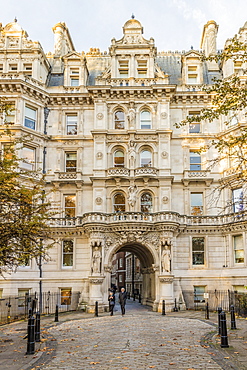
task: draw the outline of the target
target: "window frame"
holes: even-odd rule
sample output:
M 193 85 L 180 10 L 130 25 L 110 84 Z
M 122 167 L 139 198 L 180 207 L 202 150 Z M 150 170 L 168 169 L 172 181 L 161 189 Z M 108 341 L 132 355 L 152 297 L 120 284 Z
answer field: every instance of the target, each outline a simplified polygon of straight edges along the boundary
M 114 111 L 114 129 L 118 130 L 122 130 L 125 129 L 125 113 L 123 109 L 118 109 Z M 117 115 L 119 114 L 120 113 L 124 116 L 120 119 L 118 119 Z
M 72 239 L 64 239 L 66 240 L 62 240 L 62 268 L 73 268 L 74 264 L 74 240 Z M 69 243 L 70 241 L 72 245 L 72 252 L 70 251 L 65 251 L 65 244 Z M 67 264 L 66 265 L 65 260 L 67 256 L 69 256 L 70 264 Z
M 113 213 L 125 212 L 126 210 L 126 198 L 124 193 L 122 192 L 118 192 L 113 195 Z M 124 201 L 124 203 L 117 203 L 116 204 L 115 199 L 118 195 L 121 195 L 123 197 Z M 117 206 L 121 208 L 120 209 L 116 209 Z M 122 208 L 124 209 L 121 209 Z
M 237 235 L 233 235 L 232 237 L 233 249 L 234 261 L 234 265 L 243 265 L 245 262 L 245 258 L 244 241 L 243 234 L 239 234 Z M 241 240 L 241 244 L 242 248 L 237 248 L 239 249 L 235 248 L 238 247 L 238 246 L 236 242 L 237 238 L 240 238 Z M 241 252 L 239 254 L 243 256 L 241 257 L 236 257 L 237 253 L 237 252 Z M 237 259 L 243 259 L 242 261 L 238 262 Z
M 191 242 L 192 260 L 192 266 L 195 267 L 205 266 L 205 237 L 192 237 Z M 203 250 L 200 249 L 196 246 L 195 246 L 193 242 L 197 240 L 200 239 L 203 241 Z M 195 263 L 196 261 L 196 253 L 197 255 L 201 255 L 203 256 L 202 261 L 201 263 Z M 200 256 L 199 259 L 200 261 Z
M 38 111 L 37 109 L 25 104 L 24 113 L 24 127 L 31 129 L 35 131 L 37 128 L 37 115 Z M 33 118 L 31 115 L 27 115 L 32 112 L 29 112 L 28 114 L 28 110 L 33 111 L 35 113 Z M 34 127 L 31 127 L 32 126 Z
M 190 171 L 194 171 L 195 172 L 200 171 L 202 170 L 202 166 L 201 161 L 202 163 L 201 153 L 200 155 L 199 150 L 193 149 L 190 150 Z M 199 161 L 195 161 L 194 164 L 191 160 L 193 158 L 197 158 L 201 159 Z M 197 156 L 192 156 L 191 154 L 193 153 L 197 153 L 199 155 Z M 194 166 L 198 166 L 200 168 L 191 168 Z
M 142 109 L 140 113 L 140 129 L 144 130 L 148 130 L 152 129 L 152 115 L 149 109 Z M 145 118 L 142 118 L 142 115 L 146 113 L 150 114 L 149 115 L 149 119 Z M 148 123 L 149 121 L 149 125 Z
M 204 193 L 202 192 L 190 192 L 190 214 L 193 216 L 200 216 L 204 214 Z M 198 195 L 200 194 L 201 196 L 201 205 L 199 204 L 192 205 L 194 204 L 192 204 L 193 199 L 192 199 L 194 195 Z M 196 211 L 193 212 L 193 208 L 196 208 L 194 207 L 199 208 L 196 213 Z
M 71 305 L 72 295 L 72 287 L 68 288 L 60 288 L 60 304 L 61 306 L 65 305 L 67 306 Z M 71 293 L 69 295 L 63 294 L 62 294 L 63 292 L 67 292 Z M 69 299 L 64 299 L 67 297 Z
M 142 193 L 140 197 L 140 212 L 147 213 L 152 213 L 153 209 L 153 197 L 151 193 L 147 191 L 146 191 Z M 145 195 L 149 195 L 151 199 L 151 203 L 149 206 L 148 201 L 144 202 L 146 203 L 142 202 L 143 195 L 144 197 Z M 149 207 L 149 210 L 147 211 L 143 210 L 143 207 Z
M 237 213 L 243 211 L 244 209 L 243 189 L 243 188 L 242 187 L 238 188 L 232 189 L 232 207 L 233 213 Z M 240 191 L 240 195 L 235 197 L 234 193 L 236 192 L 237 194 L 237 191 Z
M 78 134 L 78 114 L 76 113 L 66 113 L 66 135 L 70 135 L 73 136 Z M 74 122 L 70 123 L 69 121 L 69 117 L 74 117 L 77 119 Z M 73 121 L 72 119 L 71 121 Z M 73 127 L 75 128 L 72 128 Z
M 140 167 L 152 167 L 153 165 L 153 154 L 151 150 L 147 148 L 145 148 L 141 150 L 140 155 Z M 144 152 L 148 152 L 150 153 L 150 157 L 151 161 L 150 160 L 148 164 L 143 163 L 143 161 L 145 158 L 146 157 L 142 157 L 142 156 Z
M 36 167 L 36 148 L 34 148 L 27 146 L 23 146 L 21 150 L 22 154 L 22 159 L 26 161 L 25 162 L 23 161 L 20 162 L 20 165 L 21 169 L 28 171 L 35 171 Z M 24 157 L 24 150 L 27 149 L 31 151 L 32 151 L 33 155 L 33 162 L 30 162 L 28 159 L 28 157 Z
M 66 151 L 65 154 L 65 171 L 66 173 L 71 172 L 76 173 L 77 171 L 77 152 L 75 151 Z M 75 154 L 75 159 L 68 159 L 67 155 L 73 155 L 71 154 Z M 68 166 L 68 162 L 75 162 L 75 166 Z M 68 170 L 71 169 L 73 170 Z
M 123 149 L 119 148 L 118 147 L 115 151 L 114 149 L 113 156 L 113 167 L 116 168 L 124 168 L 125 166 L 125 154 Z M 123 162 L 119 164 L 116 163 L 116 158 L 118 158 L 123 158 Z M 116 155 L 117 152 L 124 154 L 122 156 L 118 156 L 118 157 Z
M 65 195 L 64 196 L 64 213 L 66 218 L 72 218 L 76 217 L 76 194 L 67 194 Z M 66 201 L 67 199 L 65 198 L 70 198 L 68 197 L 74 198 L 74 207 L 66 205 Z M 72 211 L 73 209 L 72 214 L 74 215 L 70 216 L 69 214 L 71 209 Z

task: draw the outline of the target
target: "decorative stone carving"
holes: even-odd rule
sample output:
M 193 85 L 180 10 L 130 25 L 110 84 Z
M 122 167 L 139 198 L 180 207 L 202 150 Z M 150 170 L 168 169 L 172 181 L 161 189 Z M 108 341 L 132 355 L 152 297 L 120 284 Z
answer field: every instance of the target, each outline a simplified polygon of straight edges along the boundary
M 162 112 L 161 114 L 161 118 L 164 119 L 168 118 L 167 117 L 167 113 L 166 112 Z
M 164 151 L 160 154 L 163 156 L 161 157 L 165 159 L 168 158 L 168 153 L 165 151 Z
M 96 116 L 98 120 L 102 120 L 104 117 L 103 113 L 98 113 Z
M 135 123 L 136 113 L 134 108 L 133 107 L 133 103 L 132 103 L 128 112 L 127 116 L 129 124 L 129 128 L 132 129 L 136 128 L 135 127 Z
M 96 157 L 98 159 L 102 159 L 103 157 L 103 153 L 101 152 L 97 152 Z
M 159 277 L 160 282 L 162 283 L 171 284 L 173 281 L 173 277 Z
M 93 284 L 102 284 L 104 280 L 104 276 L 103 278 L 89 278 L 90 283 Z
M 170 272 L 171 268 L 170 269 L 171 256 L 171 252 L 169 247 L 168 244 L 165 244 L 161 257 L 161 261 L 163 274 L 165 272 Z
M 113 268 L 113 266 L 111 265 L 104 265 L 104 271 L 107 272 L 111 273 Z
M 101 197 L 97 197 L 95 200 L 95 202 L 97 205 L 101 205 L 103 201 Z
M 93 275 L 95 272 L 96 274 L 102 272 L 100 271 L 101 269 L 101 252 L 97 246 L 94 249 L 92 259 L 92 271 Z
M 166 196 L 163 196 L 162 200 L 164 204 L 167 204 L 169 200 L 170 199 Z
M 137 186 L 136 185 L 132 186 L 129 186 L 128 191 L 128 202 L 131 207 L 135 207 L 134 206 L 136 202 L 137 188 Z

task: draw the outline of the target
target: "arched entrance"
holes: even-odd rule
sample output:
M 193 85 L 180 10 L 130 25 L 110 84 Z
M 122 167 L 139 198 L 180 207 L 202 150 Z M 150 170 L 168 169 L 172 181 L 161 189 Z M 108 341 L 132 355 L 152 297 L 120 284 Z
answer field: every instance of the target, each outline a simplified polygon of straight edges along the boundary
M 139 283 L 141 280 L 141 296 L 142 304 L 152 306 L 155 310 L 156 301 L 158 297 L 156 293 L 157 290 L 156 285 L 158 270 L 158 266 L 156 265 L 158 258 L 157 253 L 153 250 L 142 244 L 134 242 L 129 242 L 120 246 L 113 248 L 106 256 L 107 265 L 113 267 L 112 263 L 116 254 L 117 253 L 122 252 L 121 255 L 125 255 L 127 257 L 125 262 L 128 261 L 128 257 L 132 256 L 136 256 L 140 263 L 140 268 L 139 272 L 141 276 L 139 278 Z M 133 289 L 139 290 L 138 284 L 134 280 L 128 282 L 128 287 L 131 282 L 131 289 L 126 289 L 132 293 L 133 293 Z M 128 266 L 124 264 L 123 266 L 128 277 L 129 269 L 131 269 L 130 274 L 133 280 L 133 266 L 134 265 Z M 111 278 L 112 268 L 107 275 L 105 282 L 108 286 L 108 290 L 111 285 Z M 126 287 L 126 283 L 122 284 Z M 121 284 L 117 287 L 120 288 Z

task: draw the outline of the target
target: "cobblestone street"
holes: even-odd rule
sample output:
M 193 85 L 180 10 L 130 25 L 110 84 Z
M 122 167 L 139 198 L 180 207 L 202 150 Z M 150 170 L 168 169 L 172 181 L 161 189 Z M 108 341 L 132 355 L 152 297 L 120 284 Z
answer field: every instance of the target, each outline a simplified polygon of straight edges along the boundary
M 161 316 L 142 307 L 137 309 L 128 304 L 126 316 L 122 317 L 118 306 L 118 310 L 113 317 L 107 316 L 63 323 L 56 327 L 50 328 L 49 333 L 56 339 L 57 347 L 55 357 L 51 351 L 50 355 L 54 357 L 48 365 L 39 367 L 44 370 L 66 369 L 131 369 L 147 369 L 151 368 L 162 369 L 222 369 L 212 359 L 207 349 L 200 345 L 201 337 L 210 331 L 211 327 L 207 324 L 197 320 Z

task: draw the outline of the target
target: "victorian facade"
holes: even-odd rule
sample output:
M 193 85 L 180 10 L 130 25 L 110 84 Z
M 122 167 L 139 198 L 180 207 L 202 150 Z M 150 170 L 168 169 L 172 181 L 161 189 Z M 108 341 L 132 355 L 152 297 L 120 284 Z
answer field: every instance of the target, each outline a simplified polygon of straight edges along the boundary
M 80 291 L 82 300 L 91 308 L 96 300 L 103 306 L 107 306 L 108 289 L 111 285 L 112 260 L 115 252 L 133 253 L 140 261 L 143 303 L 152 305 L 154 309 L 161 309 L 162 300 L 166 299 L 167 309 L 171 308 L 175 298 L 183 300 L 183 291 L 197 289 L 201 292 L 211 290 L 243 289 L 247 279 L 246 218 L 241 201 L 245 190 L 238 184 L 222 193 L 217 204 L 210 201 L 213 190 L 219 186 L 221 180 L 235 175 L 230 163 L 209 169 L 206 163 L 217 154 L 211 149 L 202 153 L 198 150 L 218 134 L 237 129 L 235 124 L 227 129 L 223 120 L 198 123 L 177 129 L 173 124 L 181 122 L 187 115 L 195 115 L 210 103 L 210 98 L 202 89 L 202 84 L 211 84 L 213 77 L 226 76 L 239 71 L 243 67 L 229 60 L 223 66 L 201 59 L 202 55 L 216 54 L 217 24 L 212 20 L 205 25 L 202 36 L 201 51 L 191 50 L 184 52 L 158 52 L 153 39 L 145 40 L 141 23 L 135 19 L 129 19 L 123 27 L 123 36 L 120 40 L 112 39 L 108 53 L 93 48 L 87 53 L 76 51 L 66 25 L 58 22 L 53 28 L 55 43 L 54 53 L 45 54 L 39 42 L 30 41 L 26 32 L 15 21 L 1 28 L 0 49 L 0 79 L 1 93 L 13 107 L 12 115 L 7 117 L 16 133 L 29 134 L 30 141 L 21 151 L 25 168 L 42 170 L 46 175 L 46 189 L 60 214 L 51 223 L 58 243 L 50 252 L 50 261 L 43 265 L 42 285 L 44 290 L 69 295 L 71 291 Z M 17 295 L 20 290 L 32 292 L 39 290 L 40 276 L 35 260 L 0 281 L 2 296 Z M 247 28 L 246 24 L 240 31 L 240 37 L 246 37 Z M 240 116 L 238 124 L 246 125 L 245 116 Z M 231 209 L 225 207 L 233 196 L 234 201 Z

